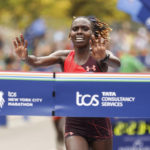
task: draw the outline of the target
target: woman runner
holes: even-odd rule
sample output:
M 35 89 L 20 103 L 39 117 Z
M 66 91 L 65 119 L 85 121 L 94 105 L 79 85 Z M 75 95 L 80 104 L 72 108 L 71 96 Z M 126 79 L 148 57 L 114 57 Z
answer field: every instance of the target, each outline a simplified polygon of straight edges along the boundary
M 115 56 L 108 50 L 106 50 L 106 45 L 108 41 L 108 35 L 110 30 L 109 26 L 101 21 L 95 17 L 86 17 L 82 16 L 74 19 L 71 26 L 69 37 L 71 38 L 75 50 L 60 50 L 53 53 L 48 56 L 41 57 L 37 57 L 32 55 L 28 55 L 27 48 L 27 42 L 21 34 L 20 36 L 20 40 L 17 36 L 16 39 L 13 43 L 14 43 L 15 51 L 18 56 L 29 64 L 33 66 L 47 66 L 52 65 L 58 63 L 60 64 L 64 72 L 105 72 L 108 70 L 108 66 L 115 67 L 119 67 L 120 63 L 119 59 Z M 93 150 L 112 150 L 112 131 L 111 124 L 109 118 L 88 118 L 66 117 L 65 132 L 65 142 L 67 150 L 89 150 L 90 147 Z

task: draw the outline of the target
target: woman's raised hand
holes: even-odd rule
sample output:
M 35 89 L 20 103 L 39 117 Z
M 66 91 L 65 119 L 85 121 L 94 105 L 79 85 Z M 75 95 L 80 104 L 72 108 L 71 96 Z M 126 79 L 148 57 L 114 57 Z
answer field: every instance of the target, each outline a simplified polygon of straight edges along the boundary
M 93 36 L 92 34 L 92 39 L 91 43 L 92 53 L 93 57 L 97 60 L 101 60 L 105 58 L 106 56 L 106 42 L 107 42 L 104 38 L 103 42 L 102 39 L 100 35 L 99 34 L 97 39 L 94 34 Z
M 19 57 L 20 58 L 23 60 L 26 60 L 28 56 L 27 47 L 27 40 L 24 40 L 24 38 L 22 34 L 20 36 L 20 40 L 17 36 L 16 38 L 17 39 L 13 41 L 14 46 L 15 48 L 15 52 Z

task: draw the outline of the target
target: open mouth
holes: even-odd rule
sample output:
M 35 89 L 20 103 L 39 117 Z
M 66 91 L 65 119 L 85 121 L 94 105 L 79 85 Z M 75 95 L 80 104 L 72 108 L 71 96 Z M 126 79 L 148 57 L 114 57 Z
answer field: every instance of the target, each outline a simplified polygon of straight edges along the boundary
M 83 42 L 84 40 L 84 36 L 78 36 L 80 35 L 76 36 L 75 40 L 78 42 Z

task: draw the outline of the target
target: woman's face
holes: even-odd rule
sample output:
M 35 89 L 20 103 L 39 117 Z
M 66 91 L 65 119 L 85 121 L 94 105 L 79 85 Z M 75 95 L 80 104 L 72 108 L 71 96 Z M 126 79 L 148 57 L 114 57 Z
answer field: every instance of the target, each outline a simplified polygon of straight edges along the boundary
M 85 18 L 78 18 L 74 20 L 71 27 L 70 36 L 73 43 L 75 47 L 79 47 L 77 48 L 83 47 L 88 45 L 91 38 L 92 33 L 92 29 L 91 24 L 89 20 Z

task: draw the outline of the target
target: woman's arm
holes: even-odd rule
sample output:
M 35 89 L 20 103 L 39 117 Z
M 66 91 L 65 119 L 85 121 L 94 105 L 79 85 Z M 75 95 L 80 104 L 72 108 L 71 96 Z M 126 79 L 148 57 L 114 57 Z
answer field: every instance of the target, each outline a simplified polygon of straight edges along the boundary
M 111 51 L 107 50 L 105 50 L 106 55 L 104 59 L 100 60 L 100 63 L 105 63 L 109 66 L 113 67 L 114 68 L 120 67 L 121 64 L 119 58 L 118 58 L 114 55 L 113 54 Z
M 15 48 L 15 52 L 20 59 L 25 61 L 26 62 L 30 65 L 37 67 L 42 66 L 47 66 L 59 63 L 59 64 L 63 64 L 64 61 L 66 56 L 68 55 L 69 51 L 70 50 L 60 50 L 53 53 L 47 56 L 41 57 L 37 57 L 32 55 L 28 55 L 27 47 L 27 43 L 28 44 L 26 40 L 25 41 L 23 35 L 20 35 L 20 40 L 17 36 L 16 39 L 17 40 L 13 41 L 13 43 Z
M 48 66 L 55 64 L 61 64 L 63 65 L 65 58 L 68 54 L 70 52 L 67 50 L 59 50 L 47 56 L 39 57 L 37 57 L 33 55 L 28 55 L 24 61 L 30 65 L 35 66 L 33 67 Z

